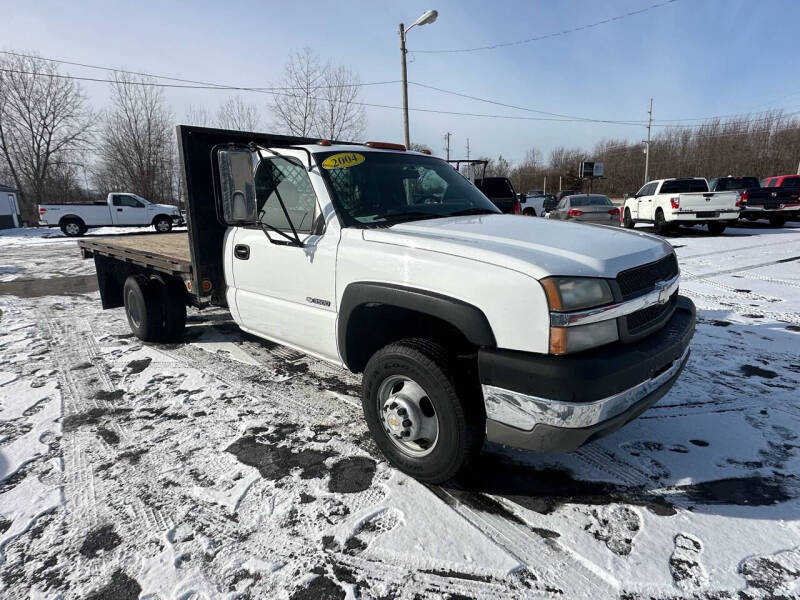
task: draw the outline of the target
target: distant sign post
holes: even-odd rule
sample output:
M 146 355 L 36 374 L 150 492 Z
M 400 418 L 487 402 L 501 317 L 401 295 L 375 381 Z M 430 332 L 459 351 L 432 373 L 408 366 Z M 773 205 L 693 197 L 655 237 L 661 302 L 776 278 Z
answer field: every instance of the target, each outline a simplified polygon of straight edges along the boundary
M 595 178 L 604 178 L 604 166 L 602 162 L 586 161 L 582 161 L 580 165 L 579 174 L 580 178 L 589 178 L 590 182 L 590 193 L 592 192 L 593 182 Z

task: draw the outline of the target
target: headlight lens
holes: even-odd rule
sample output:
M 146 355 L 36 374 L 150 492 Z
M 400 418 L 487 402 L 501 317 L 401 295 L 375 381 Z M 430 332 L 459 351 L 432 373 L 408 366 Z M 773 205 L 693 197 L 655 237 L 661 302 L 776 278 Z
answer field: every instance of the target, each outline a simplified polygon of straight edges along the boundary
M 618 330 L 616 318 L 591 324 L 571 327 L 550 327 L 550 353 L 558 355 L 573 353 L 607 344 L 618 340 Z
M 541 281 L 547 296 L 550 309 L 556 311 L 571 311 L 604 305 L 613 302 L 613 296 L 607 280 L 596 278 L 550 277 Z

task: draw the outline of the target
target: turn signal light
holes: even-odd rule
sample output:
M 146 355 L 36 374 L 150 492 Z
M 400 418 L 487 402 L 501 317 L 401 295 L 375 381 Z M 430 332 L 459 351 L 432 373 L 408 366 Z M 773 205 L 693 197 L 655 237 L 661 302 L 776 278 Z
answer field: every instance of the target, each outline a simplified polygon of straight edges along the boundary
M 670 198 L 670 200 L 671 205 L 672 209 L 679 209 L 680 205 L 679 203 L 680 201 L 680 197 L 674 197 Z
M 620 212 L 619 208 L 616 208 L 616 207 L 609 210 L 608 209 L 608 214 L 611 215 L 619 215 L 620 213 Z
M 575 209 L 570 209 L 567 214 L 568 217 L 575 217 L 583 215 L 583 211 Z
M 566 354 L 567 348 L 567 328 L 551 326 L 550 329 L 550 335 L 549 350 L 550 354 L 559 355 Z
M 372 148 L 381 149 L 386 149 L 406 151 L 406 147 L 402 144 L 398 144 L 394 143 L 384 142 L 368 141 L 365 145 Z
M 317 143 L 318 145 L 323 146 L 331 146 L 332 144 L 333 143 L 329 140 L 319 140 Z

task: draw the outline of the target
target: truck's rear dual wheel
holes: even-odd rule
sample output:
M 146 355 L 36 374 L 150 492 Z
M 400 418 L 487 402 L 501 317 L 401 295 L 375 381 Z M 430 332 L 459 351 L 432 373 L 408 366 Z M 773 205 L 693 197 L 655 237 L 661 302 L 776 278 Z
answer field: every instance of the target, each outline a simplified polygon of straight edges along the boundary
M 150 278 L 143 275 L 131 275 L 126 279 L 123 290 L 123 297 L 128 323 L 133 333 L 142 340 L 150 342 L 174 340 L 180 336 L 185 326 L 186 316 L 186 306 L 182 296 L 183 290 L 178 288 L 179 284 L 170 279 Z
M 485 416 L 477 383 L 473 386 L 457 385 L 454 377 L 453 360 L 441 345 L 426 340 L 413 338 L 390 344 L 375 353 L 366 365 L 362 385 L 362 402 L 366 420 L 373 437 L 383 453 L 395 467 L 421 481 L 431 483 L 440 483 L 456 477 L 480 452 L 485 434 Z

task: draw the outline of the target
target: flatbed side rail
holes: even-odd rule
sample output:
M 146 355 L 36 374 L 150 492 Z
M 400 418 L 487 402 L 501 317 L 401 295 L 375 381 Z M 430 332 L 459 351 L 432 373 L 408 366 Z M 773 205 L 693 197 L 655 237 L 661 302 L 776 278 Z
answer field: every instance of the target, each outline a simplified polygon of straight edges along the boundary
M 84 252 L 84 256 L 98 254 L 118 259 L 146 268 L 152 269 L 173 275 L 181 276 L 185 274 L 191 274 L 191 264 L 187 262 L 144 250 L 133 249 L 107 243 L 87 240 L 82 240 L 77 243 Z

